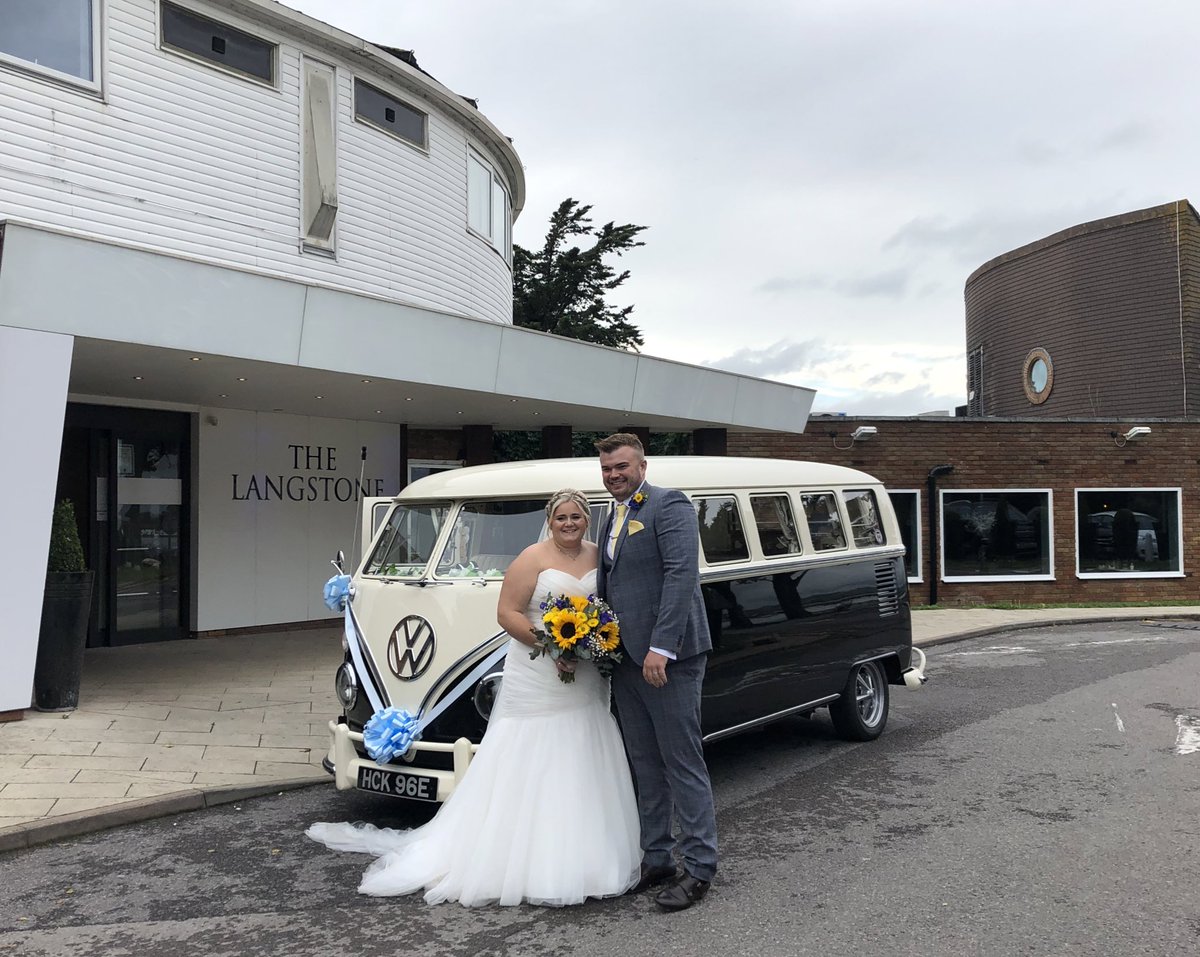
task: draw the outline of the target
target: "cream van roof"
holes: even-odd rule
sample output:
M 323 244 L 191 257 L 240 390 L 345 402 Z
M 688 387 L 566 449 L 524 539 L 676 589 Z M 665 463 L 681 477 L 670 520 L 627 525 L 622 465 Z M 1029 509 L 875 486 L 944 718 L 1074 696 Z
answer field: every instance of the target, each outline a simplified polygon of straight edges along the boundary
M 648 456 L 647 481 L 654 485 L 690 490 L 776 489 L 791 486 L 825 487 L 851 485 L 878 485 L 880 480 L 860 471 L 832 464 L 742 457 Z M 398 497 L 402 499 L 451 499 L 485 497 L 546 496 L 559 488 L 573 487 L 589 494 L 605 494 L 597 460 L 589 457 L 569 459 L 543 459 L 454 469 L 425 477 L 409 485 Z

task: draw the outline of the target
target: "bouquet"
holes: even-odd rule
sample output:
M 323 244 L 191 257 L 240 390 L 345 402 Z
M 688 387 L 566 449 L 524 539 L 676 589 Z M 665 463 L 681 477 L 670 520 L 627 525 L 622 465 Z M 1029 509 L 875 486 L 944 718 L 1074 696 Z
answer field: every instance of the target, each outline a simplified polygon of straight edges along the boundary
M 623 659 L 618 650 L 620 643 L 618 619 L 607 603 L 593 595 L 583 596 L 553 595 L 549 593 L 540 605 L 544 630 L 534 630 L 537 644 L 531 653 L 531 659 L 547 654 L 553 659 L 563 658 L 568 661 L 591 660 L 603 677 L 610 677 L 614 666 Z M 575 681 L 574 672 L 560 672 L 559 677 L 565 684 Z

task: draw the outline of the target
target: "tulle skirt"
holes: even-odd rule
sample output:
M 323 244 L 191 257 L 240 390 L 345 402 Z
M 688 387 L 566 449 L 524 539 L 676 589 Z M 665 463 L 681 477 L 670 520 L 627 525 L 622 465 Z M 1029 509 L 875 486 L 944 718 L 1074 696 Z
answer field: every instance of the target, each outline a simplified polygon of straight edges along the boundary
M 530 661 L 528 648 L 513 641 L 506 659 L 505 678 L 488 730 L 464 778 L 430 823 L 404 832 L 367 824 L 313 824 L 306 834 L 335 850 L 369 853 L 377 858 L 366 870 L 358 891 L 373 896 L 405 895 L 424 889 L 427 903 L 457 901 L 466 906 L 530 903 L 560 906 L 623 893 L 639 879 L 641 855 L 634 789 L 619 732 L 609 709 L 608 686 L 590 663 L 579 663 L 576 682 L 563 684 L 548 657 Z

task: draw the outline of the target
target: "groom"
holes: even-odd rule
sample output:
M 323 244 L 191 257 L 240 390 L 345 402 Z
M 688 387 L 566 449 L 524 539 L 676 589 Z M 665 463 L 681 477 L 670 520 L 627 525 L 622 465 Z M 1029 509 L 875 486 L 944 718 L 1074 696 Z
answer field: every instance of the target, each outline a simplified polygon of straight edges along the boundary
M 645 482 L 647 466 L 642 445 L 636 434 L 618 433 L 596 443 L 604 484 L 616 501 L 601 541 L 597 591 L 617 612 L 625 655 L 613 674 L 612 687 L 637 788 L 644 858 L 637 890 L 672 881 L 654 900 L 666 910 L 684 910 L 705 896 L 717 866 L 715 814 L 708 773 L 702 751 L 700 722 L 701 688 L 711 642 L 699 586 L 697 518 L 689 500 L 679 491 L 655 487 Z M 677 875 L 673 859 L 672 817 L 678 817 L 684 871 Z

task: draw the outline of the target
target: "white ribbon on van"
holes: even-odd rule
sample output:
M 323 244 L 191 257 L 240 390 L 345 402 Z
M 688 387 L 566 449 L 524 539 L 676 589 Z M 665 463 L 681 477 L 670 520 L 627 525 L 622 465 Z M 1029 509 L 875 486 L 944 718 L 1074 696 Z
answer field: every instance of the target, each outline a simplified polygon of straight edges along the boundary
M 481 678 L 503 659 L 507 652 L 508 642 L 503 643 L 480 661 L 464 676 L 458 680 L 441 700 L 427 711 L 415 716 L 406 710 L 384 705 L 367 668 L 360 629 L 350 603 L 345 604 L 345 632 L 352 660 L 374 712 L 363 730 L 364 744 L 370 756 L 379 764 L 385 764 L 408 751 L 424 730 L 470 689 Z

